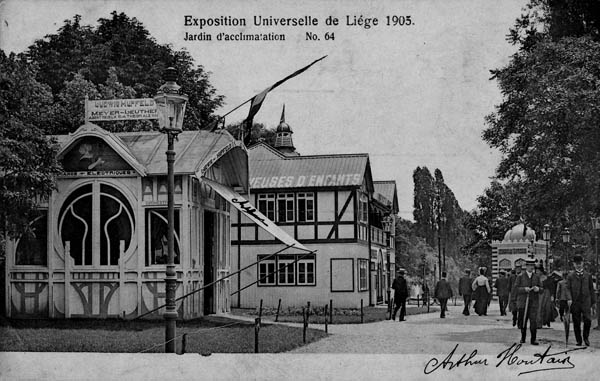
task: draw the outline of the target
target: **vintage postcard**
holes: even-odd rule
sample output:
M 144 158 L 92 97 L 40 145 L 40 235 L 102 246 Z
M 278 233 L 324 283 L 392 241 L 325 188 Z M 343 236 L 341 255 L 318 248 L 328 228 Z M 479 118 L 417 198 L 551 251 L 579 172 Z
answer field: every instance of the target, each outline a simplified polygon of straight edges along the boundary
M 2 212 L 0 378 L 5 379 L 479 379 L 592 379 L 600 345 L 598 322 L 599 144 L 600 22 L 597 2 L 529 0 L 268 1 L 160 0 L 0 0 L 0 72 Z

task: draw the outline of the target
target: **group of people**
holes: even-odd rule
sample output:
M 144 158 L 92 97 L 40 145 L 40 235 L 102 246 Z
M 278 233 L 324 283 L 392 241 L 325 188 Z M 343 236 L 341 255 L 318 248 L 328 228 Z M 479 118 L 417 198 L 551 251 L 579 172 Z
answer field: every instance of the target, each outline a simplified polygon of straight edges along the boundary
M 549 326 L 560 315 L 561 322 L 569 313 L 572 317 L 577 346 L 589 345 L 589 335 L 591 327 L 591 307 L 597 302 L 591 274 L 583 269 L 583 257 L 577 254 L 573 259 L 574 271 L 553 277 L 546 274 L 542 264 L 536 264 L 535 259 L 529 258 L 525 261 L 525 272 L 519 264 L 508 274 L 504 271 L 500 271 L 500 275 L 494 284 L 497 291 L 501 316 L 507 316 L 507 307 L 512 313 L 513 326 L 517 326 L 521 332 L 521 343 L 525 343 L 528 323 L 530 332 L 530 344 L 537 345 L 537 327 Z M 480 316 L 485 316 L 492 299 L 492 287 L 486 274 L 487 268 L 481 267 L 476 278 L 471 278 L 469 269 L 465 270 L 465 274 L 459 281 L 458 290 L 464 301 L 464 308 L 462 313 L 466 316 L 470 315 L 471 301 L 475 301 L 472 309 Z M 392 316 L 392 321 L 400 309 L 400 321 L 404 321 L 406 314 L 406 300 L 409 295 L 404 269 L 399 269 L 399 275 L 393 283 L 395 306 Z M 434 296 L 440 303 L 440 317 L 445 318 L 447 301 L 454 296 L 447 278 L 447 273 L 443 272 L 435 287 Z M 580 327 L 583 322 L 583 333 Z

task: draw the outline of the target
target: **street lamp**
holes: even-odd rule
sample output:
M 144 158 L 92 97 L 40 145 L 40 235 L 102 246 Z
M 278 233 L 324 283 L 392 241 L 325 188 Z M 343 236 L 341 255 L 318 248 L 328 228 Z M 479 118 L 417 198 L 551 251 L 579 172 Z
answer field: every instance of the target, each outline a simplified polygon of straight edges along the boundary
M 159 89 L 154 98 L 158 112 L 160 131 L 167 134 L 168 146 L 166 153 L 167 158 L 168 196 L 168 232 L 167 236 L 168 254 L 165 279 L 166 299 L 166 310 L 164 314 L 165 322 L 165 353 L 175 353 L 176 320 L 178 316 L 175 300 L 177 284 L 177 277 L 175 269 L 174 240 L 174 166 L 175 159 L 174 141 L 178 134 L 182 132 L 182 127 L 188 96 L 180 92 L 180 87 L 176 82 L 177 73 L 174 68 L 170 67 L 165 70 L 163 78 L 166 82 Z
M 544 225 L 543 234 L 543 239 L 546 243 L 546 256 L 545 260 L 546 268 L 549 272 L 550 270 L 548 267 L 549 246 L 550 237 L 551 237 L 550 231 L 550 227 L 549 223 Z
M 562 240 L 562 242 L 566 244 L 567 248 L 566 249 L 566 261 L 563 255 L 563 258 L 564 262 L 563 267 L 564 269 L 568 270 L 569 262 L 570 241 L 570 232 L 568 228 L 565 228 L 561 234 Z
M 598 255 L 598 232 L 600 229 L 600 217 L 592 217 L 592 226 L 594 230 L 595 234 L 595 256 L 596 278 L 596 286 L 597 290 L 596 301 L 596 313 L 599 325 L 595 328 L 600 330 L 600 302 L 598 299 L 600 296 L 600 274 L 599 267 L 600 263 Z

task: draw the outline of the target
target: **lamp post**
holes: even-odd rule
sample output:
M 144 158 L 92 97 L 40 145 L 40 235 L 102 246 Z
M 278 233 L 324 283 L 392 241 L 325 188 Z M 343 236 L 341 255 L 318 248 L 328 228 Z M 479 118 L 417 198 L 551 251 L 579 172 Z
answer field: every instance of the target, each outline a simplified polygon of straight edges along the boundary
M 562 242 L 566 244 L 566 255 L 567 256 L 563 255 L 563 262 L 564 260 L 563 268 L 567 271 L 569 267 L 569 263 L 570 257 L 569 259 L 570 241 L 570 232 L 568 228 L 565 228 L 561 234 L 562 240 Z
M 600 296 L 600 289 L 599 285 L 600 281 L 600 274 L 599 267 L 600 263 L 598 255 L 598 232 L 600 229 L 600 217 L 592 217 L 592 226 L 594 230 L 595 242 L 595 257 L 596 279 L 596 313 L 598 321 L 598 325 L 596 328 L 598 331 L 600 328 L 600 302 L 598 299 Z
M 160 131 L 167 134 L 168 146 L 166 153 L 167 158 L 168 206 L 168 229 L 167 238 L 168 254 L 165 279 L 166 299 L 166 310 L 164 314 L 165 322 L 165 353 L 175 353 L 176 320 L 178 316 L 175 300 L 177 284 L 177 275 L 175 269 L 174 230 L 174 166 L 175 158 L 174 141 L 179 133 L 181 133 L 186 104 L 188 97 L 180 92 L 180 87 L 176 82 L 177 73 L 174 68 L 170 67 L 165 70 L 163 78 L 166 82 L 159 89 L 154 99 L 156 103 L 159 119 Z
M 550 227 L 549 223 L 544 225 L 543 234 L 543 239 L 546 243 L 546 251 L 545 262 L 545 266 L 548 271 L 550 271 L 549 267 L 548 266 L 549 246 L 550 238 Z

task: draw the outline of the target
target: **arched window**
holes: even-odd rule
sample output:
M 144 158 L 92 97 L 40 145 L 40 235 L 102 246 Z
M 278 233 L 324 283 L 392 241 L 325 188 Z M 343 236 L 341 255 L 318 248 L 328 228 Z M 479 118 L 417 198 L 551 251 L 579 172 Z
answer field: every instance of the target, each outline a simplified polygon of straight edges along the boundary
M 518 266 L 524 267 L 524 262 L 526 262 L 522 259 L 519 259 L 515 261 L 515 267 Z
M 119 264 L 121 242 L 124 243 L 123 251 L 127 250 L 132 242 L 134 226 L 133 209 L 122 193 L 110 185 L 94 183 L 81 186 L 71 193 L 64 202 L 59 214 L 59 232 L 63 245 L 70 242 L 70 255 L 73 259 L 76 266 L 115 266 Z
M 504 269 L 511 269 L 511 261 L 508 259 L 503 259 L 499 261 L 499 268 Z

